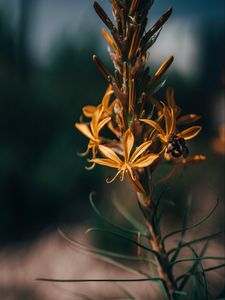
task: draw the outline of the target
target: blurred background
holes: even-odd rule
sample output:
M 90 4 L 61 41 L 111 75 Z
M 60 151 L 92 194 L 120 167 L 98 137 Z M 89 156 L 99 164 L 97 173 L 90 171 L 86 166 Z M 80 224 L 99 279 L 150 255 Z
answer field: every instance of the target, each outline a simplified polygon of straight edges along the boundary
M 88 201 L 89 192 L 96 190 L 99 205 L 104 204 L 109 191 L 119 189 L 120 185 L 106 186 L 104 180 L 107 174 L 100 167 L 88 172 L 83 169 L 87 162 L 76 155 L 76 151 L 83 151 L 86 147 L 87 140 L 74 130 L 74 122 L 79 120 L 82 107 L 89 103 L 96 104 L 101 100 L 107 85 L 92 60 L 92 54 L 98 54 L 106 64 L 111 68 L 106 46 L 100 33 L 102 24 L 92 8 L 93 0 L 0 0 L 0 141 L 0 267 L 6 250 L 31 244 L 44 234 L 52 233 L 59 224 L 79 226 L 95 218 Z M 184 183 L 203 186 L 216 191 L 222 203 L 224 199 L 224 158 L 225 150 L 224 123 L 224 85 L 225 81 L 224 60 L 224 1 L 197 0 L 197 1 L 156 0 L 149 17 L 149 25 L 153 24 L 169 6 L 173 6 L 174 14 L 164 27 L 157 42 L 150 51 L 150 63 L 153 72 L 165 58 L 172 54 L 176 57 L 174 63 L 167 75 L 167 86 L 174 86 L 176 101 L 183 109 L 184 113 L 197 113 L 203 116 L 200 122 L 204 127 L 202 133 L 190 146 L 192 153 L 207 155 L 207 161 L 188 169 Z M 219 218 L 216 223 L 218 227 L 224 226 L 224 206 L 222 205 Z M 110 6 L 107 0 L 99 1 L 110 14 Z M 11 299 L 7 292 L 7 284 L 4 288 L 4 299 Z M 157 94 L 163 100 L 165 88 Z M 6 262 L 4 271 L 8 272 Z M 206 200 L 202 194 L 202 203 Z

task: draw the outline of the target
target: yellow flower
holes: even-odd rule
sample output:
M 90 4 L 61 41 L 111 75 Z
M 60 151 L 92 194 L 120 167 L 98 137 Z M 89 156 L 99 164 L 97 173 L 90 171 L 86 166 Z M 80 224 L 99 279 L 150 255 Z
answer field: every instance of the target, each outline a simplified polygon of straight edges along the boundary
M 93 114 L 92 119 L 90 123 L 76 123 L 75 126 L 78 130 L 90 140 L 87 149 L 84 153 L 81 153 L 82 157 L 88 154 L 91 149 L 92 151 L 92 157 L 95 158 L 100 144 L 102 142 L 102 138 L 99 135 L 99 133 L 104 126 L 109 122 L 111 118 L 107 117 L 101 120 L 102 113 L 102 109 L 99 107 Z
M 139 185 L 139 189 L 142 193 L 144 191 L 134 174 L 133 170 L 139 168 L 143 168 L 151 165 L 159 156 L 156 154 L 143 154 L 148 149 L 152 142 L 150 141 L 146 141 L 136 148 L 132 155 L 131 154 L 134 144 L 134 136 L 129 128 L 125 133 L 122 139 L 123 149 L 123 155 L 124 159 L 123 160 L 112 150 L 108 147 L 99 144 L 99 150 L 105 158 L 95 158 L 90 160 L 91 162 L 113 168 L 118 169 L 118 171 L 114 177 L 108 182 L 114 181 L 117 176 L 120 175 L 120 180 L 123 181 L 126 173 L 130 179 Z
M 83 112 L 84 116 L 89 117 L 87 118 L 92 118 L 94 114 L 97 110 L 102 108 L 102 113 L 104 117 L 106 116 L 110 116 L 112 111 L 112 108 L 113 102 L 110 106 L 109 104 L 112 93 L 113 95 L 113 90 L 111 85 L 109 85 L 106 91 L 101 103 L 97 106 L 92 106 L 90 105 L 83 107 Z
M 188 153 L 188 150 L 184 142 L 193 138 L 201 131 L 201 126 L 193 126 L 180 132 L 178 132 L 177 128 L 176 111 L 175 107 L 168 107 L 163 103 L 163 114 L 165 129 L 156 122 L 152 120 L 144 119 L 139 120 L 153 127 L 158 132 L 158 136 L 163 144 L 164 146 L 164 150 L 167 149 L 166 153 L 171 153 L 173 157 L 178 157 L 182 155 L 185 157 Z

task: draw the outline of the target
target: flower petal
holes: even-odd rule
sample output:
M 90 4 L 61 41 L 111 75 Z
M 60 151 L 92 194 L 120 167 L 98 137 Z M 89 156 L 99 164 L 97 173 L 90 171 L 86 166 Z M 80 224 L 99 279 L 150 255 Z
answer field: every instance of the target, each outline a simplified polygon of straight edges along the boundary
M 90 162 L 101 165 L 113 168 L 116 168 L 117 170 L 118 166 L 118 165 L 114 163 L 111 159 L 105 158 L 95 158 L 88 160 Z
M 85 117 L 90 118 L 92 118 L 94 113 L 97 109 L 97 107 L 89 105 L 88 106 L 84 106 L 82 110 Z
M 159 124 L 152 120 L 145 119 L 141 119 L 139 120 L 153 127 L 154 128 L 163 135 L 165 135 L 164 131 L 163 130 L 159 125 Z
M 159 156 L 160 155 L 154 154 L 148 154 L 140 158 L 135 162 L 132 165 L 132 167 L 137 168 L 143 168 L 148 166 L 152 164 Z
M 163 110 L 163 114 L 165 119 L 166 132 L 166 136 L 169 137 L 171 133 L 172 125 L 172 114 L 173 110 L 168 108 L 165 104 Z
M 141 155 L 147 150 L 152 143 L 152 141 L 147 141 L 141 144 L 141 145 L 137 147 L 130 159 L 131 164 L 132 163 Z
M 102 108 L 103 107 L 99 106 L 94 113 L 92 119 L 90 123 L 91 130 L 93 134 L 94 137 L 97 138 L 98 138 L 98 124 L 100 120 L 100 118 L 102 114 Z
M 130 156 L 130 154 L 134 144 L 134 138 L 133 134 L 130 129 L 130 127 L 125 133 L 122 140 L 123 146 L 124 155 L 125 161 L 128 161 Z
M 112 85 L 109 85 L 104 96 L 102 100 L 102 106 L 104 111 L 107 111 L 109 106 L 109 103 L 111 96 L 113 93 Z
M 105 125 L 106 124 L 111 120 L 111 117 L 108 117 L 104 119 L 97 125 L 97 131 L 99 134 L 100 131 Z
M 104 156 L 112 161 L 112 163 L 114 163 L 118 166 L 116 167 L 121 166 L 122 162 L 121 160 L 114 151 L 113 151 L 108 147 L 101 145 L 99 145 L 99 150 Z
M 89 124 L 85 123 L 75 123 L 75 127 L 83 134 L 87 137 L 92 140 L 96 140 L 95 139 L 91 132 L 89 128 Z
M 176 108 L 176 105 L 174 97 L 174 92 L 173 88 L 168 88 L 166 93 L 166 97 L 169 108 L 170 107 L 174 109 Z
M 202 128 L 201 126 L 193 126 L 183 131 L 178 134 L 178 137 L 184 138 L 185 140 L 189 140 L 193 138 L 198 135 L 199 131 L 200 132 Z

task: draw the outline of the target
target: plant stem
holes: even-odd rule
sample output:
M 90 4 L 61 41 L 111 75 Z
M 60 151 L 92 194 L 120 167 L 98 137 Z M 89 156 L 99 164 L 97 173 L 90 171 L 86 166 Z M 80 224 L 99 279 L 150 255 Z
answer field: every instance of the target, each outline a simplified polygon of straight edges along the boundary
M 146 228 L 148 232 L 150 239 L 150 245 L 152 249 L 158 253 L 156 260 L 158 273 L 159 277 L 163 280 L 166 293 L 169 300 L 177 300 L 177 296 L 176 296 L 175 292 L 177 288 L 176 282 L 170 265 L 168 256 L 163 246 L 158 237 L 157 231 L 153 224 L 152 219 L 153 208 L 153 204 L 149 197 L 143 194 L 137 193 L 138 201 L 139 206 L 144 216 Z

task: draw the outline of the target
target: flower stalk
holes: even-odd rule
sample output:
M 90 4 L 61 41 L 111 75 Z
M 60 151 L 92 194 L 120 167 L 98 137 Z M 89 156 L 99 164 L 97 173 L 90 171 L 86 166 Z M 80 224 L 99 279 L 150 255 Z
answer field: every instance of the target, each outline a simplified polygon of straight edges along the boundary
M 111 183 L 119 176 L 122 182 L 127 175 L 129 181 L 136 192 L 139 206 L 143 214 L 151 248 L 156 254 L 158 276 L 163 283 L 168 300 L 177 300 L 176 293 L 179 289 L 175 280 L 167 253 L 161 240 L 159 225 L 156 220 L 156 204 L 152 194 L 153 186 L 149 179 L 153 179 L 155 171 L 161 163 L 171 164 L 171 171 L 161 180 L 167 181 L 172 175 L 175 168 L 191 162 L 205 160 L 204 156 L 199 155 L 189 156 L 189 150 L 185 142 L 198 135 L 201 130 L 201 126 L 193 126 L 180 130 L 180 126 L 188 125 L 198 120 L 200 116 L 193 114 L 181 116 L 181 110 L 175 101 L 173 89 L 168 88 L 165 101 L 158 101 L 153 95 L 157 89 L 162 86 L 162 78 L 175 59 L 171 55 L 164 61 L 155 73 L 151 75 L 148 63 L 148 50 L 155 43 L 162 28 L 172 14 L 172 8 L 169 8 L 151 28 L 147 30 L 148 12 L 153 4 L 152 0 L 141 1 L 137 0 L 112 0 L 112 10 L 115 21 L 114 23 L 98 3 L 94 1 L 94 9 L 107 28 L 102 30 L 102 34 L 109 47 L 109 54 L 114 66 L 114 75 L 109 72 L 102 61 L 94 54 L 93 59 L 109 86 L 101 103 L 94 107 L 83 107 L 84 116 L 91 120 L 86 123 L 76 123 L 75 127 L 90 140 L 85 154 L 92 150 L 92 157 L 87 160 L 92 164 L 91 168 L 97 164 L 111 168 L 116 169 L 115 176 L 107 179 L 107 183 Z M 102 137 L 100 133 L 103 127 L 108 127 L 115 138 Z

